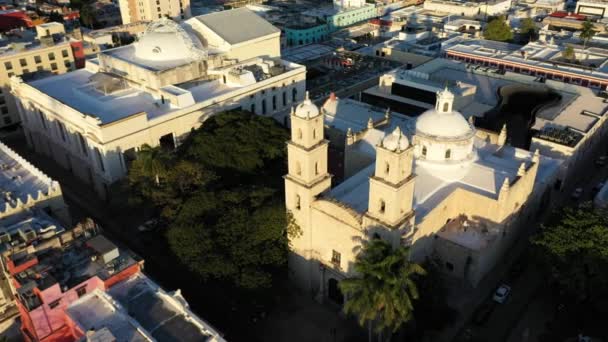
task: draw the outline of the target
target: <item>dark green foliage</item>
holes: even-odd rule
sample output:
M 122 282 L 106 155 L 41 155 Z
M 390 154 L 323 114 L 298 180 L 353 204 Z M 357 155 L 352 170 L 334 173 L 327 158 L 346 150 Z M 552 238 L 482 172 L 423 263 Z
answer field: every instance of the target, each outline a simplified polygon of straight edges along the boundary
M 501 16 L 490 21 L 487 25 L 484 32 L 484 38 L 490 40 L 505 42 L 513 40 L 513 33 L 506 20 L 504 16 Z
M 451 322 L 457 316 L 457 311 L 450 307 L 447 303 L 448 292 L 445 281 L 441 276 L 439 268 L 435 261 L 430 260 L 422 265 L 428 274 L 418 277 L 417 281 L 420 297 L 415 301 L 416 313 L 416 322 L 417 330 L 421 332 L 428 331 L 439 331 Z
M 608 216 L 605 211 L 595 210 L 589 204 L 575 208 L 565 208 L 556 222 L 543 227 L 541 232 L 532 239 L 532 244 L 544 270 L 551 279 L 559 286 L 560 290 L 572 297 L 582 301 L 587 299 L 593 301 L 608 295 Z
M 425 275 L 425 271 L 420 265 L 409 262 L 409 248 L 401 246 L 395 249 L 386 241 L 379 239 L 374 239 L 365 243 L 362 250 L 357 256 L 354 266 L 358 276 L 343 280 L 339 285 L 341 290 L 348 299 L 344 306 L 344 311 L 348 314 L 353 314 L 357 316 L 361 326 L 371 322 L 376 326 L 376 332 L 387 331 L 391 333 L 396 331 L 413 318 L 414 306 L 414 300 L 419 298 L 417 286 L 414 280 L 414 276 Z
M 286 171 L 286 154 L 285 143 L 289 133 L 272 119 L 253 115 L 247 112 L 234 111 L 219 114 L 210 118 L 198 129 L 193 131 L 180 147 L 173 154 L 158 148 L 143 147 L 129 172 L 129 182 L 134 201 L 152 203 L 170 226 L 166 234 L 168 245 L 181 262 L 202 279 L 220 279 L 240 288 L 250 289 L 269 288 L 273 283 L 273 276 L 283 271 L 287 258 L 289 234 L 297 234 L 298 230 L 290 216 L 285 213 L 281 177 Z
M 528 40 L 532 40 L 535 37 L 537 29 L 536 24 L 532 18 L 524 18 L 521 22 L 520 29 L 520 33 L 528 38 Z

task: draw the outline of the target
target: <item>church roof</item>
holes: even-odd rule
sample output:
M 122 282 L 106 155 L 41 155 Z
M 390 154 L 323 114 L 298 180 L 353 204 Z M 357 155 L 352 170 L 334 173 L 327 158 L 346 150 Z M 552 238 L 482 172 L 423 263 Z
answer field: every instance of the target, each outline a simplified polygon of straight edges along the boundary
M 416 134 L 420 134 L 426 136 L 441 138 L 453 139 L 469 137 L 474 134 L 474 130 L 466 119 L 458 111 L 453 111 L 446 113 L 442 113 L 438 112 L 434 109 L 430 109 L 419 116 L 416 122 Z

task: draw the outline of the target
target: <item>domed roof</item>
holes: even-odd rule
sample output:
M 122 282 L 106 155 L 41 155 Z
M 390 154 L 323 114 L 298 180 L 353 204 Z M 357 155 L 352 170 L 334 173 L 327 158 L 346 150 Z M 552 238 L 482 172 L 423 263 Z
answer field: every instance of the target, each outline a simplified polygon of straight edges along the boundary
M 143 60 L 154 61 L 171 61 L 188 59 L 197 57 L 202 54 L 200 43 L 196 41 L 180 26 L 171 20 L 165 19 L 161 19 L 152 23 L 148 26 L 145 32 L 138 42 L 134 43 L 135 57 Z
M 301 118 L 312 118 L 318 116 L 320 112 L 319 113 L 319 108 L 309 99 L 309 95 L 306 91 L 306 96 L 304 101 L 297 106 L 296 107 L 295 111 L 295 115 Z
M 458 111 L 452 111 L 445 113 L 439 113 L 434 108 L 425 112 L 418 117 L 416 121 L 416 134 L 420 135 L 433 137 L 443 139 L 469 138 L 474 134 L 474 130 L 466 119 Z
M 382 141 L 382 146 L 387 149 L 392 151 L 399 150 L 406 150 L 409 146 L 409 141 L 407 137 L 403 135 L 399 127 L 397 126 L 394 131 L 385 137 Z

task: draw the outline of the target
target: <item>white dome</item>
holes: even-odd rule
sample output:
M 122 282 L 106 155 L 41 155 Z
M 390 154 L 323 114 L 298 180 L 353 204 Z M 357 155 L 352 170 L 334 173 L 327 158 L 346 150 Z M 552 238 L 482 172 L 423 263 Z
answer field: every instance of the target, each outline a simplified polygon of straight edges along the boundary
M 474 130 L 466 119 L 459 112 L 453 111 L 445 113 L 438 113 L 434 108 L 425 112 L 418 117 L 416 121 L 416 134 L 441 139 L 446 139 L 451 140 L 461 138 L 465 139 L 470 137 L 474 134 Z
M 296 107 L 295 111 L 295 115 L 301 118 L 312 118 L 318 116 L 320 112 L 319 113 L 319 108 L 309 99 L 308 92 L 306 92 L 306 97 L 304 101 L 297 106 Z
M 152 61 L 170 61 L 188 58 L 191 54 L 191 44 L 187 44 L 179 33 L 175 32 L 148 32 L 139 41 L 134 44 L 135 48 L 135 56 L 140 59 Z
M 406 150 L 409 146 L 409 141 L 405 135 L 403 135 L 399 127 L 396 127 L 394 131 L 390 134 L 385 137 L 382 141 L 382 146 L 387 149 L 392 151 L 399 150 Z

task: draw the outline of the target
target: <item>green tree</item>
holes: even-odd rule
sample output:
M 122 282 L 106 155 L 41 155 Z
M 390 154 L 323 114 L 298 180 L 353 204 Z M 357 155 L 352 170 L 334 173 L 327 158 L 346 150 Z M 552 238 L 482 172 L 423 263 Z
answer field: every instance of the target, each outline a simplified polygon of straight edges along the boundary
M 354 266 L 357 276 L 343 280 L 339 285 L 341 290 L 348 299 L 344 306 L 344 312 L 356 315 L 361 326 L 367 324 L 370 329 L 372 324 L 376 325 L 375 329 L 377 333 L 387 332 L 392 334 L 413 318 L 414 302 L 419 296 L 414 277 L 426 274 L 425 270 L 420 265 L 408 262 L 409 256 L 409 248 L 401 246 L 395 249 L 386 241 L 379 239 L 374 239 L 365 243 L 363 248 L 357 256 Z
M 586 46 L 590 39 L 591 40 L 596 33 L 593 23 L 587 19 L 582 25 L 581 31 L 580 34 L 580 39 L 582 39 L 584 44 L 582 49 L 586 49 Z
M 504 16 L 501 16 L 490 21 L 487 25 L 484 31 L 484 38 L 490 40 L 505 42 L 513 39 L 513 33 Z
M 536 24 L 532 18 L 524 18 L 521 22 L 520 29 L 520 33 L 528 38 L 529 41 L 533 39 L 535 37 L 537 28 Z
M 576 60 L 576 56 L 575 51 L 572 46 L 568 45 L 562 52 L 562 57 L 567 60 L 571 62 L 573 62 Z
M 540 233 L 531 239 L 532 244 L 544 270 L 555 282 L 563 292 L 579 300 L 600 298 L 608 295 L 608 234 L 608 216 L 605 211 L 595 210 L 588 204 L 575 208 L 565 208 L 556 222 L 543 227 Z
M 165 176 L 169 167 L 170 157 L 166 151 L 159 147 L 152 147 L 146 144 L 143 144 L 137 154 L 137 159 L 132 163 L 131 167 L 132 173 L 131 172 L 132 179 L 151 178 L 153 179 L 156 186 L 160 185 L 161 178 Z

